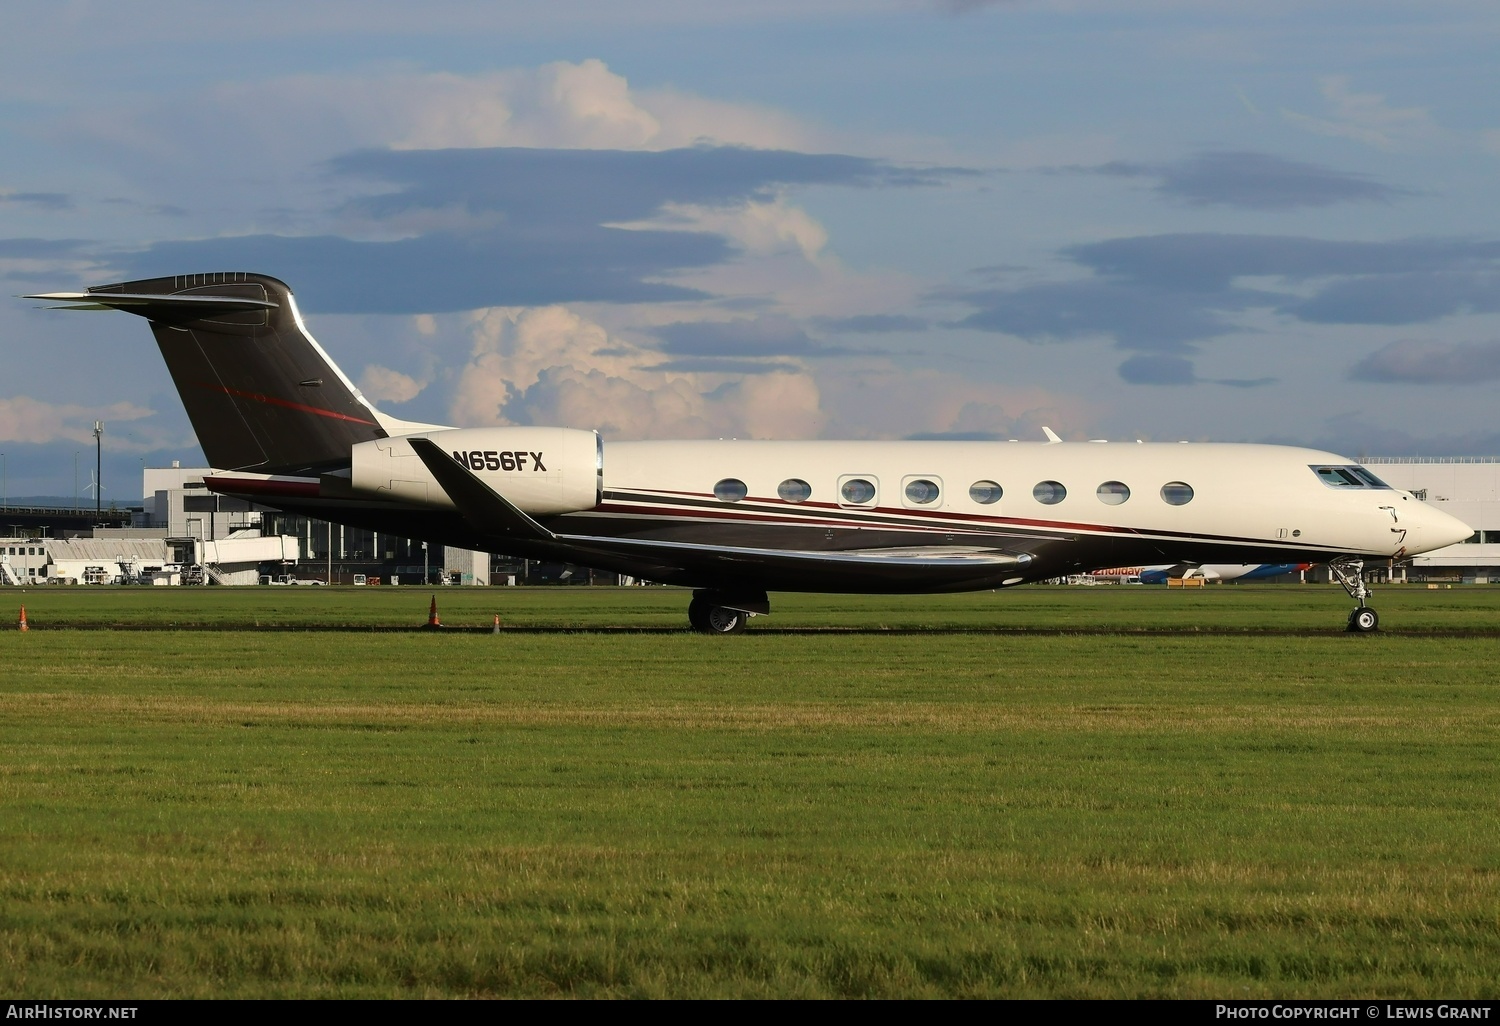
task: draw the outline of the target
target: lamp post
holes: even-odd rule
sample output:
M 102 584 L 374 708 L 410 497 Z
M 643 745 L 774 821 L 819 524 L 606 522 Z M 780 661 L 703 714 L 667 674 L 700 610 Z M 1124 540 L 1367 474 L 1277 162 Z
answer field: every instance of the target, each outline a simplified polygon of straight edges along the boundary
M 6 454 L 0 451 L 0 494 L 0 505 L 8 509 L 8 466 Z
M 96 466 L 95 487 L 96 509 L 96 524 L 100 517 L 102 510 L 102 437 L 104 425 L 102 421 L 96 421 L 93 432 L 96 440 Z
M 78 508 L 79 488 L 79 473 L 78 469 L 79 451 L 75 450 L 74 469 L 74 497 L 73 508 L 76 513 Z

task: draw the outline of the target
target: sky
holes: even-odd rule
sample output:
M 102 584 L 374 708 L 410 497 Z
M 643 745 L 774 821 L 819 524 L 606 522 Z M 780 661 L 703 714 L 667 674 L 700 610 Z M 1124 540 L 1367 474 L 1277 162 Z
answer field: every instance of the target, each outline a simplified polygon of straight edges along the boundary
M 251 270 L 287 281 L 315 337 L 377 406 L 403 419 L 471 426 L 537 423 L 599 429 L 608 441 L 645 438 L 1041 438 L 1044 424 L 1066 439 L 1264 441 L 1312 445 L 1349 455 L 1500 455 L 1500 207 L 1493 188 L 1500 173 L 1500 9 L 1490 0 L 1264 0 L 1256 5 L 1199 0 L 883 0 L 548 2 L 110 2 L 10 0 L 0 51 L 0 471 L 6 496 L 74 494 L 78 461 L 87 497 L 95 420 L 104 420 L 104 501 L 138 499 L 142 467 L 204 461 L 146 325 L 126 314 L 52 311 L 19 296 L 169 274 Z

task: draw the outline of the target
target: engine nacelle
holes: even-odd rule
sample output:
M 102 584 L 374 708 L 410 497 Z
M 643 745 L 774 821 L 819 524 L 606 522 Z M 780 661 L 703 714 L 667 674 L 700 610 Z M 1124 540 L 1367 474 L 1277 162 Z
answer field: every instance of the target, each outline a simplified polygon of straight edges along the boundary
M 536 427 L 501 427 L 433 431 L 366 441 L 353 446 L 350 488 L 355 495 L 448 508 L 454 505 L 407 442 L 410 437 L 428 438 L 516 507 L 535 516 L 590 510 L 602 501 L 602 441 L 596 432 L 576 429 Z

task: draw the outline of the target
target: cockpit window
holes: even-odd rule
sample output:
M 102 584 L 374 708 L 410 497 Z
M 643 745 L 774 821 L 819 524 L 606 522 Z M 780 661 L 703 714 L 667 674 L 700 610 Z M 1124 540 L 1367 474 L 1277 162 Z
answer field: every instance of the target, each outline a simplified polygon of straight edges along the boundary
M 1389 489 L 1388 485 L 1362 466 L 1350 465 L 1346 466 L 1312 466 L 1311 468 L 1323 483 L 1329 487 L 1341 489 L 1350 488 Z

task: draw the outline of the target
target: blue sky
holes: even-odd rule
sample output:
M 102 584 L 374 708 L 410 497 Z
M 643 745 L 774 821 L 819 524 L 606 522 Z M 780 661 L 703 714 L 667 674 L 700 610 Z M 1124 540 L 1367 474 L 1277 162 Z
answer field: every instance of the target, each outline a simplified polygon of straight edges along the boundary
M 249 269 L 289 281 L 317 338 L 378 403 L 400 417 L 463 424 L 547 423 L 599 428 L 608 437 L 1039 437 L 1043 423 L 1069 438 L 1267 440 L 1320 445 L 1350 454 L 1500 454 L 1492 393 L 1500 379 L 1500 94 L 1495 81 L 1500 8 L 1477 0 L 1342 3 L 1064 2 L 536 3 L 18 3 L 0 40 L 0 269 L 13 295 L 166 274 Z M 106 421 L 106 498 L 134 499 L 141 465 L 202 458 L 145 325 L 124 315 L 48 312 L 12 299 L 0 306 L 0 438 L 8 494 L 71 494 L 73 453 L 92 449 L 92 421 Z

